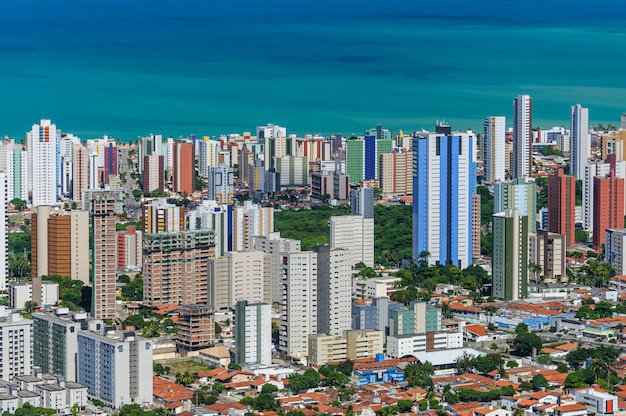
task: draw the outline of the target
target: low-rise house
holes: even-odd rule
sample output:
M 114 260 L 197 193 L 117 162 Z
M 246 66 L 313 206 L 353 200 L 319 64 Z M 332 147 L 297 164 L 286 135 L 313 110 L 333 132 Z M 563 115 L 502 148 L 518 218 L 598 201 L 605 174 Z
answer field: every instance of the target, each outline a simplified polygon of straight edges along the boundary
M 589 414 L 587 406 L 577 403 L 573 403 L 575 404 L 570 404 L 558 406 L 554 407 L 554 416 L 584 416 Z

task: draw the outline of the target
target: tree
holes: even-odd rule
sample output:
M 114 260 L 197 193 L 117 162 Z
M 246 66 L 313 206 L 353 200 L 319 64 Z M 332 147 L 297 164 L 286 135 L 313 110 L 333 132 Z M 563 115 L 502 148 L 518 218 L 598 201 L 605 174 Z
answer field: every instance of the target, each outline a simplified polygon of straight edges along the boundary
M 228 369 L 237 370 L 242 370 L 242 369 L 241 365 L 233 362 L 232 362 L 228 364 Z
M 122 295 L 125 300 L 138 301 L 143 300 L 143 289 L 144 291 L 143 279 L 141 275 L 137 275 L 131 282 L 127 283 L 123 286 L 121 291 Z
M 527 356 L 533 354 L 533 348 L 536 352 L 541 350 L 542 342 L 540 337 L 533 333 L 519 333 L 514 340 L 514 346 L 516 350 L 516 355 L 521 356 Z
M 601 318 L 603 318 L 612 317 L 614 312 L 614 308 L 612 304 L 606 301 L 602 301 L 595 305 L 594 312 Z
M 529 329 L 528 325 L 526 323 L 522 322 L 518 324 L 515 329 L 515 334 L 517 335 L 525 333 L 528 333 Z
M 425 363 L 421 364 L 415 364 L 411 363 L 407 365 L 404 369 L 404 378 L 408 385 L 415 387 L 417 386 L 422 387 L 428 387 L 432 385 L 432 377 L 434 374 L 434 368 L 430 362 L 426 361 Z
M 399 413 L 403 413 L 410 412 L 413 405 L 413 403 L 411 400 L 407 400 L 401 399 L 402 400 L 398 400 L 397 405 L 398 411 Z M 426 410 L 426 408 L 422 409 L 421 408 L 421 402 L 420 404 L 420 410 Z M 426 405 L 427 405 L 427 402 L 422 402 Z
M 558 362 L 557 365 L 557 371 L 560 373 L 564 374 L 569 372 L 569 368 L 567 364 L 563 362 Z
M 26 303 L 25 301 L 24 310 L 25 312 L 30 313 L 38 306 L 38 303 L 34 301 L 27 301 Z
M 167 193 L 162 189 L 159 188 L 152 190 L 150 193 L 151 196 L 156 198 L 159 197 L 167 197 Z
M 138 200 L 139 199 L 143 196 L 143 192 L 139 189 L 134 189 L 132 192 L 133 197 Z
M 163 364 L 158 363 L 154 363 L 153 366 L 153 372 L 158 376 L 164 375 L 168 375 L 170 372 L 170 367 L 162 365 Z
M 517 361 L 513 360 L 509 360 L 506 364 L 507 368 L 517 368 L 519 365 Z
M 546 388 L 550 385 L 543 374 L 536 374 L 531 380 L 531 384 L 534 390 L 537 391 L 541 389 L 542 388 Z
M 594 310 L 588 305 L 584 305 L 580 307 L 576 313 L 575 317 L 579 319 L 591 319 L 594 315 Z
M 277 386 L 273 384 L 269 383 L 267 383 L 262 386 L 261 391 L 262 393 L 266 393 L 271 394 L 276 392 L 279 390 Z
M 27 205 L 25 201 L 19 198 L 14 198 L 9 202 L 16 210 L 21 212 L 25 210 Z

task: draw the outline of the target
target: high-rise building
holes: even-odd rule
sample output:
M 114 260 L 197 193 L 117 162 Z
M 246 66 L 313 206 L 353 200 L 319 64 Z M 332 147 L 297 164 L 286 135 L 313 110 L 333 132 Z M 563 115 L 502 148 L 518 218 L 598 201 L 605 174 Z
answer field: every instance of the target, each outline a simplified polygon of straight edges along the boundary
M 264 140 L 264 152 L 265 170 L 276 169 L 278 172 L 277 163 L 285 156 L 291 155 L 289 147 L 290 140 L 282 135 L 277 137 L 266 137 Z
M 566 243 L 564 235 L 552 233 L 542 230 L 535 232 L 529 233 L 529 264 L 539 265 L 539 269 L 529 268 L 529 274 L 530 280 L 536 283 L 551 283 L 559 281 L 566 277 L 566 267 L 567 263 L 566 256 Z
M 351 329 L 351 320 L 352 268 L 350 251 L 346 249 L 332 249 L 327 245 L 317 245 L 314 250 L 317 254 L 317 332 L 329 335 L 340 335 L 345 330 Z
M 32 226 L 31 239 L 31 276 L 36 277 L 55 275 L 69 277 L 73 280 L 80 280 L 86 285 L 90 285 L 89 274 L 89 212 L 80 210 L 66 211 L 47 205 L 40 205 L 33 210 L 31 221 Z
M 287 136 L 286 129 L 287 128 L 283 127 L 270 123 L 265 126 L 257 126 L 256 131 L 257 140 L 262 142 L 266 139 L 270 138 L 285 137 Z
M 91 190 L 91 222 L 93 231 L 92 269 L 92 302 L 91 315 L 97 319 L 115 319 L 116 294 L 115 290 L 117 258 L 117 246 L 115 205 L 121 198 L 121 191 L 111 190 Z
M 361 215 L 346 215 L 344 216 L 334 216 L 330 218 L 330 247 L 348 249 L 350 253 L 352 267 L 361 262 L 370 267 L 374 266 L 374 218 L 365 218 Z
M 351 183 L 357 183 L 364 179 L 364 141 L 357 139 L 351 139 L 346 142 L 346 172 L 348 175 Z
M 594 205 L 594 177 L 607 177 L 611 171 L 614 171 L 616 178 L 626 178 L 626 161 L 617 161 L 617 155 L 613 154 L 609 154 L 604 162 L 589 163 L 585 167 L 584 172 L 584 176 L 582 184 L 582 225 L 584 230 L 592 231 L 593 227 Z
M 570 174 L 578 180 L 583 180 L 585 172 L 585 167 L 591 154 L 591 147 L 588 123 L 588 108 L 584 108 L 579 104 L 571 107 L 570 116 Z
M 117 269 L 141 269 L 143 264 L 142 243 L 142 231 L 138 231 L 135 226 L 130 226 L 126 231 L 117 231 Z
M 217 311 L 229 311 L 240 300 L 248 300 L 254 303 L 271 303 L 271 285 L 270 281 L 271 257 L 260 251 L 242 251 L 238 252 L 227 252 L 223 257 L 213 258 L 209 260 L 207 272 L 208 284 L 208 303 Z
M 412 160 L 413 156 L 411 152 L 404 149 L 400 149 L 391 153 L 384 153 L 380 155 L 380 185 L 382 194 L 389 194 L 402 196 L 407 195 L 412 195 L 413 190 L 412 171 Z
M 233 251 L 233 205 L 219 204 L 215 201 L 209 200 L 203 200 L 199 206 L 193 211 L 185 212 L 187 227 L 191 230 L 198 230 L 203 229 L 213 231 L 215 238 L 215 257 L 221 257 L 228 251 Z
M 118 151 L 117 147 L 114 142 L 109 142 L 105 148 L 104 153 L 103 183 L 108 184 L 109 182 L 109 175 L 118 175 L 118 165 L 119 167 L 118 158 Z
M 157 189 L 165 190 L 164 173 L 164 155 L 154 154 L 143 156 L 142 184 L 144 191 L 151 192 Z
M 77 373 L 76 369 L 78 348 L 78 334 L 86 326 L 87 313 L 77 313 L 70 315 L 68 308 L 57 308 L 54 313 L 48 313 L 36 312 L 32 314 L 33 324 L 33 366 L 40 367 L 43 372 L 62 375 L 66 381 L 77 381 Z
M 241 364 L 249 364 L 247 365 L 259 364 L 270 365 L 272 362 L 272 348 L 271 337 L 267 336 L 271 331 L 271 305 L 262 303 L 253 303 L 249 304 L 246 300 L 239 300 L 235 307 L 235 362 Z
M 220 142 L 216 140 L 212 140 L 206 136 L 196 142 L 198 149 L 199 156 L 198 159 L 198 176 L 205 179 L 208 177 L 208 171 L 209 167 L 218 165 L 218 155 L 220 148 Z
M 151 306 L 166 304 L 203 304 L 207 302 L 207 270 L 210 257 L 214 255 L 213 250 L 213 233 L 208 230 L 195 230 L 193 231 L 176 231 L 148 233 L 144 231 L 143 238 L 143 257 L 144 303 Z
M 33 348 L 32 344 L 33 336 L 33 321 L 22 317 L 19 313 L 13 313 L 4 306 L 0 306 L 0 352 L 2 355 L 2 364 L 0 367 L 0 379 L 11 382 L 15 376 L 18 376 L 31 373 L 33 365 Z
M 34 124 L 30 132 L 27 133 L 27 143 L 30 161 L 29 166 L 29 176 L 32 180 L 32 206 L 35 207 L 41 204 L 51 205 L 56 203 L 58 199 L 58 191 L 57 187 L 58 173 L 58 162 L 57 158 L 58 148 L 58 141 L 56 125 L 52 124 L 50 120 L 42 119 L 40 124 Z
M 5 142 L 4 146 L 0 145 L 0 149 L 6 150 L 6 168 L 2 169 L 2 163 L 0 163 L 0 170 L 4 170 L 6 173 L 7 188 L 6 195 L 6 200 L 9 201 L 18 198 L 24 201 L 28 201 L 28 197 L 29 185 L 28 181 L 29 175 L 28 163 L 29 159 L 28 152 L 20 145 L 15 144 L 12 139 L 10 142 Z M 5 156 L 0 153 L 0 158 Z
M 530 177 L 532 172 L 532 143 L 533 139 L 532 126 L 532 98 L 528 95 L 521 94 L 517 96 L 513 103 L 513 142 L 512 175 L 513 178 Z
M 576 188 L 576 179 L 572 176 L 564 175 L 563 169 L 561 169 L 549 176 L 548 183 L 548 231 L 554 233 L 565 235 L 567 247 L 573 247 L 575 243 L 575 210 Z
M 223 163 L 217 166 L 212 166 L 208 167 L 207 198 L 215 201 L 219 204 L 233 204 L 234 186 L 234 169 L 227 164 Z
M 479 259 L 481 256 L 481 238 L 482 234 L 481 225 L 481 194 L 473 194 L 472 199 L 472 259 Z
M 7 233 L 8 227 L 8 219 L 6 210 L 7 208 L 7 181 L 5 172 L 0 171 L 0 290 L 4 291 L 7 290 L 7 284 L 9 271 L 8 268 L 8 237 Z
M 484 130 L 482 152 L 482 159 L 484 163 L 485 181 L 492 184 L 498 181 L 503 181 L 506 179 L 505 162 L 505 117 L 501 116 L 491 116 L 484 119 Z
M 277 157 L 273 159 L 273 165 L 276 171 L 279 175 L 279 184 L 281 188 L 298 187 L 307 186 L 309 183 L 309 159 L 306 157 L 298 157 L 290 155 L 285 155 L 279 158 Z
M 82 197 L 83 191 L 89 188 L 89 157 L 87 148 L 81 144 L 73 144 L 73 168 L 72 199 L 74 201 L 81 201 Z
M 622 130 L 626 130 L 626 113 L 622 113 L 621 116 L 621 120 L 620 127 Z
M 536 206 L 537 192 L 535 180 L 527 177 L 525 178 L 518 178 L 511 181 L 498 182 L 494 183 L 494 213 L 502 212 L 510 208 L 514 208 L 518 210 L 521 216 L 528 216 L 529 231 L 533 233 L 536 229 Z
M 606 229 L 605 249 L 604 252 L 605 253 L 604 260 L 613 266 L 617 275 L 622 275 L 626 273 L 626 228 L 617 228 L 613 229 Z
M 476 192 L 476 166 L 473 160 L 473 147 L 474 139 L 472 133 L 420 133 L 413 138 L 413 224 L 412 228 L 413 242 L 413 257 L 415 261 L 426 252 L 430 253 L 428 260 L 430 264 L 451 264 L 464 268 L 471 264 L 473 252 L 472 243 L 472 197 Z
M 336 335 L 314 334 L 309 335 L 309 355 L 308 364 L 314 366 L 322 366 L 330 362 L 334 362 L 343 361 L 347 359 L 354 360 L 361 358 L 372 357 L 382 353 L 384 342 L 383 332 L 375 330 L 346 330 L 342 334 Z
M 78 334 L 78 346 L 77 363 L 78 383 L 86 386 L 90 397 L 103 401 L 107 406 L 118 409 L 127 404 L 138 404 L 142 406 L 151 406 L 153 395 L 152 362 L 152 352 L 151 341 L 137 336 L 132 331 L 123 331 L 113 335 L 100 323 L 93 322 L 89 324 L 94 330 L 82 331 Z M 95 331 L 95 325 L 100 327 L 99 331 Z
M 601 156 L 604 161 L 609 154 L 615 154 L 618 161 L 626 161 L 626 130 L 621 130 L 619 131 L 613 133 L 615 134 L 606 135 L 602 137 L 602 151 Z
M 492 293 L 495 298 L 506 301 L 518 300 L 527 297 L 528 293 L 528 217 L 520 215 L 517 209 L 507 209 L 506 211 L 494 214 L 493 219 L 493 249 L 492 266 L 493 284 Z
M 259 236 L 253 237 L 253 249 L 257 251 L 261 251 L 270 257 L 271 270 L 270 274 L 271 280 L 270 284 L 271 288 L 271 302 L 280 303 L 281 299 L 282 277 L 281 273 L 282 261 L 281 253 L 286 252 L 297 252 L 301 251 L 301 241 L 291 239 L 281 238 L 279 232 L 273 232 L 263 236 Z
M 278 350 L 283 354 L 294 359 L 300 359 L 308 357 L 308 335 L 317 333 L 317 254 L 313 252 L 292 252 L 282 254 L 281 267 L 282 284 L 281 315 Z
M 252 201 L 244 201 L 244 205 L 234 208 L 233 213 L 233 250 L 236 251 L 248 250 L 252 248 L 252 238 L 256 236 L 263 236 L 274 231 L 274 209 L 271 207 L 263 207 L 257 204 L 253 204 Z
M 182 140 L 178 140 L 174 142 L 173 153 L 173 159 L 172 186 L 173 191 L 182 194 L 193 195 L 195 184 L 195 161 L 194 146 L 192 142 Z
M 606 177 L 600 177 L 596 176 L 594 179 L 593 240 L 593 245 L 595 249 L 600 250 L 605 241 L 606 233 L 607 229 L 620 227 L 624 225 L 624 179 L 616 177 L 615 172 L 611 171 Z
M 360 215 L 368 219 L 374 219 L 374 188 L 350 188 L 350 207 L 351 215 Z
M 166 198 L 158 198 L 143 206 L 143 229 L 145 233 L 173 232 L 177 232 L 185 230 L 185 211 L 184 207 L 179 207 L 174 204 L 168 203 Z

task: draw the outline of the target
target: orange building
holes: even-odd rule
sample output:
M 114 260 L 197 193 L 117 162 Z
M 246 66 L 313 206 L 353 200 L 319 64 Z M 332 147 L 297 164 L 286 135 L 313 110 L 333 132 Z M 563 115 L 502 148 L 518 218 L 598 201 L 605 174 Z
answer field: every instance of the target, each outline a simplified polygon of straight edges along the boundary
M 607 177 L 594 177 L 594 183 L 593 230 L 593 245 L 595 249 L 600 249 L 605 242 L 606 236 L 606 229 L 613 228 L 622 228 L 624 223 L 624 179 L 615 177 L 615 171 L 611 171 Z
M 566 244 L 568 248 L 574 246 L 575 242 L 575 211 L 576 189 L 576 177 L 565 175 L 562 169 L 560 169 L 548 177 L 548 231 L 554 233 L 566 235 Z
M 192 195 L 194 190 L 195 182 L 195 160 L 194 147 L 193 143 L 182 140 L 178 140 L 174 143 L 173 154 L 173 170 L 172 181 L 173 191 L 182 194 Z

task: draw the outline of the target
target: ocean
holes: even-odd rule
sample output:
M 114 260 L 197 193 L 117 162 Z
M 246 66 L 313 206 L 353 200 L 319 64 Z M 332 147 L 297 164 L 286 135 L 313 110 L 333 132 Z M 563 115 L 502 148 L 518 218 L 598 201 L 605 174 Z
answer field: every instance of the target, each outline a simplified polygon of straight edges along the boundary
M 590 124 L 619 125 L 621 112 L 626 112 L 626 82 L 623 69 L 626 65 L 626 10 L 619 1 L 555 0 L 513 0 L 367 1 L 347 0 L 291 1 L 283 0 L 218 2 L 213 0 L 1 0 L 0 5 L 0 134 L 20 139 L 40 118 L 50 118 L 63 132 L 72 132 L 84 139 L 107 135 L 128 141 L 153 132 L 176 137 L 194 134 L 199 136 L 254 131 L 256 126 L 272 123 L 287 127 L 288 133 L 359 134 L 379 123 L 385 128 L 407 131 L 434 128 L 435 120 L 444 118 L 456 129 L 482 129 L 482 120 L 488 115 L 504 115 L 511 126 L 512 99 L 523 92 L 533 96 L 533 125 L 542 128 L 569 125 L 569 107 L 577 102 L 589 108 Z

